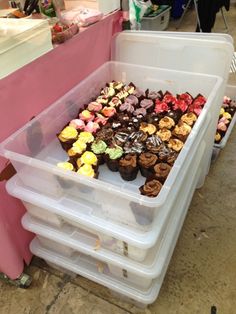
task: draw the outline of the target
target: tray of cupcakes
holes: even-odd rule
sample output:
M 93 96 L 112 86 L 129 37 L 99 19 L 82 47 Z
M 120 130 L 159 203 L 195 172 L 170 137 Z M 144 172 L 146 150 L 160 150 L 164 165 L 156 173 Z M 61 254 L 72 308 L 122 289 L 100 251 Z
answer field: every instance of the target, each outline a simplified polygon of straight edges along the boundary
M 221 149 L 223 149 L 225 146 L 231 133 L 236 121 L 236 86 L 228 85 L 227 86 L 225 91 L 225 95 L 223 99 L 223 103 L 220 110 L 219 119 L 217 124 L 217 128 L 215 138 L 215 144 L 214 142 L 212 161 L 215 161 Z
M 184 202 L 185 195 L 178 194 L 181 187 L 185 185 L 195 159 L 200 158 L 199 151 L 202 143 L 209 145 L 206 133 L 211 122 L 214 110 L 219 110 L 218 95 L 222 85 L 222 79 L 216 76 L 176 71 L 109 61 L 103 65 L 67 94 L 2 143 L 2 154 L 11 160 L 24 184 L 57 200 L 66 196 L 67 202 L 80 203 L 87 203 L 88 214 L 121 223 L 126 226 L 144 230 L 150 229 L 153 222 L 160 212 L 170 212 L 179 196 Z M 76 208 L 80 212 L 80 205 Z

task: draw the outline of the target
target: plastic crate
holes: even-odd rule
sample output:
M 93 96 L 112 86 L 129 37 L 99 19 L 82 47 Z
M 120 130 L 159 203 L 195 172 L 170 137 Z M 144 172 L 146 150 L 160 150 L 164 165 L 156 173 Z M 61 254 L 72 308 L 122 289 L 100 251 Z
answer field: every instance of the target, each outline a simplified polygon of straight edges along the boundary
M 206 145 L 203 140 L 199 147 L 198 153 L 194 155 L 194 159 L 190 164 L 190 169 L 187 168 L 184 175 L 184 183 L 178 193 L 185 196 L 184 198 L 180 197 L 176 198 L 175 203 L 173 207 L 164 207 L 157 216 L 153 223 L 153 227 L 147 232 L 135 231 L 130 227 L 113 223 L 105 219 L 100 219 L 92 214 L 92 207 L 90 210 L 77 202 L 76 204 L 68 203 L 68 200 L 63 198 L 58 200 L 47 197 L 36 192 L 32 189 L 25 187 L 19 179 L 17 175 L 8 181 L 7 186 L 7 191 L 13 196 L 22 200 L 28 212 L 31 216 L 41 220 L 43 222 L 59 229 L 67 228 L 71 233 L 75 232 L 79 233 L 85 231 L 90 233 L 96 241 L 93 244 L 95 248 L 98 244 L 98 249 L 106 249 L 115 253 L 140 262 L 148 258 L 154 246 L 158 247 L 168 224 L 173 211 L 177 214 L 186 211 L 195 189 L 199 178 L 200 164 Z M 78 240 L 72 236 L 71 241 Z
M 101 67 L 71 91 L 3 142 L 1 146 L 1 154 L 12 162 L 24 184 L 42 193 L 58 199 L 64 197 L 69 205 L 86 201 L 84 208 L 90 208 L 90 212 L 95 216 L 122 223 L 127 226 L 142 230 L 148 230 L 161 209 L 172 207 L 177 197 L 179 189 L 188 175 L 186 170 L 191 167 L 191 162 L 198 153 L 198 147 L 200 143 L 205 141 L 205 134 L 211 122 L 215 110 L 219 110 L 220 102 L 218 98 L 218 93 L 221 89 L 222 79 L 212 76 L 188 73 L 113 62 L 108 62 Z M 201 114 L 194 126 L 169 175 L 158 196 L 154 198 L 150 198 L 140 195 L 139 188 L 146 179 L 139 174 L 136 180 L 129 182 L 123 181 L 118 173 L 111 173 L 104 164 L 100 169 L 99 179 L 93 179 L 60 169 L 55 165 L 60 161 L 67 160 L 67 154 L 62 149 L 56 135 L 77 113 L 79 108 L 99 94 L 100 90 L 105 84 L 113 79 L 128 82 L 133 82 L 141 88 L 160 89 L 169 91 L 175 94 L 187 91 L 195 96 L 199 93 L 205 95 L 208 99 Z M 81 211 L 79 205 L 77 210 Z M 206 140 L 206 145 L 210 144 Z
M 115 37 L 112 47 L 112 60 L 135 64 L 139 64 L 156 67 L 186 71 L 193 73 L 203 73 L 215 75 L 222 77 L 224 81 L 222 89 L 218 91 L 219 101 L 221 101 L 224 95 L 224 90 L 226 86 L 229 74 L 230 67 L 234 51 L 234 47 L 232 43 L 232 37 L 221 34 L 208 34 L 204 35 L 201 33 L 178 33 L 165 32 L 165 33 L 146 31 L 133 32 L 127 31 L 119 34 Z M 208 146 L 205 151 L 205 155 L 202 160 L 201 173 L 199 178 L 198 187 L 203 185 L 210 166 L 215 133 L 218 117 L 218 112 L 213 110 L 211 122 L 206 132 L 205 136 Z
M 152 17 L 151 16 L 143 17 L 143 18 L 141 22 L 141 28 L 142 30 L 161 31 L 165 30 L 168 26 L 169 25 L 170 13 L 171 7 L 167 6 L 164 10 L 157 15 Z
M 217 144 L 215 143 L 213 147 L 212 158 L 212 162 L 215 162 L 220 152 L 225 146 L 236 122 L 236 113 L 235 113 L 231 122 L 230 123 L 230 124 L 225 135 L 221 141 L 221 142 Z M 227 85 L 225 91 L 225 95 L 233 99 L 235 99 L 236 97 L 236 86 L 231 85 Z
M 127 256 L 121 256 L 99 246 L 97 241 L 97 237 L 91 233 L 86 232 L 67 224 L 65 224 L 57 228 L 51 226 L 46 222 L 34 218 L 28 214 L 23 217 L 22 222 L 24 228 L 36 234 L 42 246 L 53 252 L 60 254 L 70 259 L 74 259 L 77 256 L 83 254 L 97 260 L 98 270 L 111 273 L 114 277 L 122 279 L 127 283 L 134 284 L 138 287 L 144 289 L 148 289 L 154 280 L 161 277 L 165 268 L 167 256 L 171 255 L 181 229 L 183 221 L 192 197 L 193 188 L 182 206 L 182 211 L 177 205 L 173 210 L 169 220 L 162 235 L 154 247 L 149 250 L 145 259 L 141 262 L 135 262 Z
M 63 251 L 62 245 L 57 243 L 57 248 L 60 248 L 60 253 L 56 253 L 52 242 L 47 239 L 42 239 L 39 241 L 36 237 L 31 243 L 30 248 L 32 253 L 42 258 L 52 266 L 60 267 L 60 269 L 78 274 L 98 283 L 118 293 L 137 305 L 141 306 L 153 303 L 157 298 L 168 267 L 172 255 L 186 214 L 188 206 L 191 200 L 191 195 L 186 200 L 185 209 L 181 212 L 176 212 L 167 229 L 160 248 L 156 253 L 153 249 L 153 265 L 150 259 L 145 262 L 147 263 L 139 264 L 126 260 L 122 260 L 111 254 L 102 250 L 99 255 L 99 259 L 95 258 L 96 252 L 91 252 L 91 256 L 78 253 L 74 250 L 72 254 L 66 255 Z M 30 225 L 25 220 L 24 225 Z M 69 252 L 66 246 L 66 252 Z M 100 262 L 101 258 L 104 262 Z
M 33 19 L 18 19 L 0 18 L 0 67 L 1 69 L 0 78 L 2 78 L 28 63 L 32 61 L 53 48 L 51 40 L 51 32 L 47 21 L 43 20 Z

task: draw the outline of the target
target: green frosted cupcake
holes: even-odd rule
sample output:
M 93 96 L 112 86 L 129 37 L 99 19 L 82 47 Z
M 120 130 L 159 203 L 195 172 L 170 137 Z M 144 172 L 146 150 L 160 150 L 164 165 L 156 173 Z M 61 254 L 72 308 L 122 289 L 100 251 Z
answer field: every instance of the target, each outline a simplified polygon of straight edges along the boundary
M 104 156 L 106 163 L 108 167 L 111 171 L 115 172 L 119 170 L 119 161 L 122 156 L 124 153 L 123 149 L 121 147 L 117 146 L 112 148 L 108 148 L 105 150 L 105 154 Z
M 103 141 L 102 140 L 98 140 L 94 142 L 93 142 L 91 146 L 91 149 L 94 154 L 96 154 L 98 161 L 98 165 L 100 165 L 104 164 L 105 160 L 104 159 L 104 154 L 107 148 L 107 144 Z

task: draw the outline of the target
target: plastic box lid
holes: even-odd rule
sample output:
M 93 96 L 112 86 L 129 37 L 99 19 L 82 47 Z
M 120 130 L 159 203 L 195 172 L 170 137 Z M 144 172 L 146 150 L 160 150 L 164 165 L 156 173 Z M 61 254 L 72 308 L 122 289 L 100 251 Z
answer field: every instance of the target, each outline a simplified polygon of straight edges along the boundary
M 145 31 L 136 31 L 138 32 L 126 31 L 115 36 L 112 45 L 112 60 L 129 63 L 138 64 L 169 69 L 208 74 L 220 76 L 225 80 L 228 78 L 231 62 L 233 56 L 234 48 L 229 36 L 219 35 L 199 35 L 190 33 L 186 35 L 182 34 L 167 32 L 161 34 L 157 32 Z
M 16 19 L 4 18 L 0 18 L 0 54 L 5 53 L 14 46 L 22 44 L 24 41 L 29 39 L 29 37 L 33 37 L 37 36 L 38 31 L 50 30 L 47 20 L 35 19 Z

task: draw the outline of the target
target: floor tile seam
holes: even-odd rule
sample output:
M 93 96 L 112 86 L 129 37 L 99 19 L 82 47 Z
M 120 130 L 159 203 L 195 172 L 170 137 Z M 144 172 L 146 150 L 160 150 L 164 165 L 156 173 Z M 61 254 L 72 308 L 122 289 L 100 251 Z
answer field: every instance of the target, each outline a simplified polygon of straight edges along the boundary
M 127 312 L 127 314 L 133 314 L 133 313 L 119 305 L 115 304 L 115 303 L 110 301 L 105 298 L 98 295 L 92 291 L 89 290 L 85 288 L 81 285 L 75 282 L 68 280 L 62 286 L 62 290 L 61 288 L 58 294 L 57 293 L 57 298 L 63 289 L 65 285 L 69 282 L 73 285 L 77 286 L 84 290 L 101 299 L 104 301 L 105 301 Z M 55 274 L 51 271 L 45 267 L 43 266 L 38 265 L 34 265 L 35 267 L 47 272 L 48 273 L 60 279 L 62 279 L 64 278 L 60 276 L 56 274 Z M 50 307 L 45 314 L 46 314 L 50 313 L 48 312 L 52 306 L 56 301 L 58 299 L 55 299 L 55 301 Z M 73 277 L 70 278 L 73 279 Z M 69 276 L 68 274 L 67 276 Z
M 67 283 L 71 281 L 70 280 L 69 276 L 65 274 L 66 275 L 61 278 L 62 277 L 58 277 L 63 280 L 61 285 L 60 286 L 58 293 L 54 296 L 53 300 L 46 306 L 46 309 L 45 314 L 48 314 L 50 311 L 52 307 L 57 301 L 59 297 L 59 296 L 62 292 Z M 57 277 L 59 276 L 54 276 Z
M 74 283 L 74 285 L 79 287 L 85 291 L 90 293 L 92 295 L 114 306 L 115 306 L 120 309 L 124 311 L 128 314 L 132 314 L 134 313 L 130 311 L 121 306 L 116 304 L 116 303 L 110 301 L 110 300 L 95 293 L 91 290 L 86 289 L 86 288 L 79 284 L 75 282 L 71 282 L 73 285 Z

